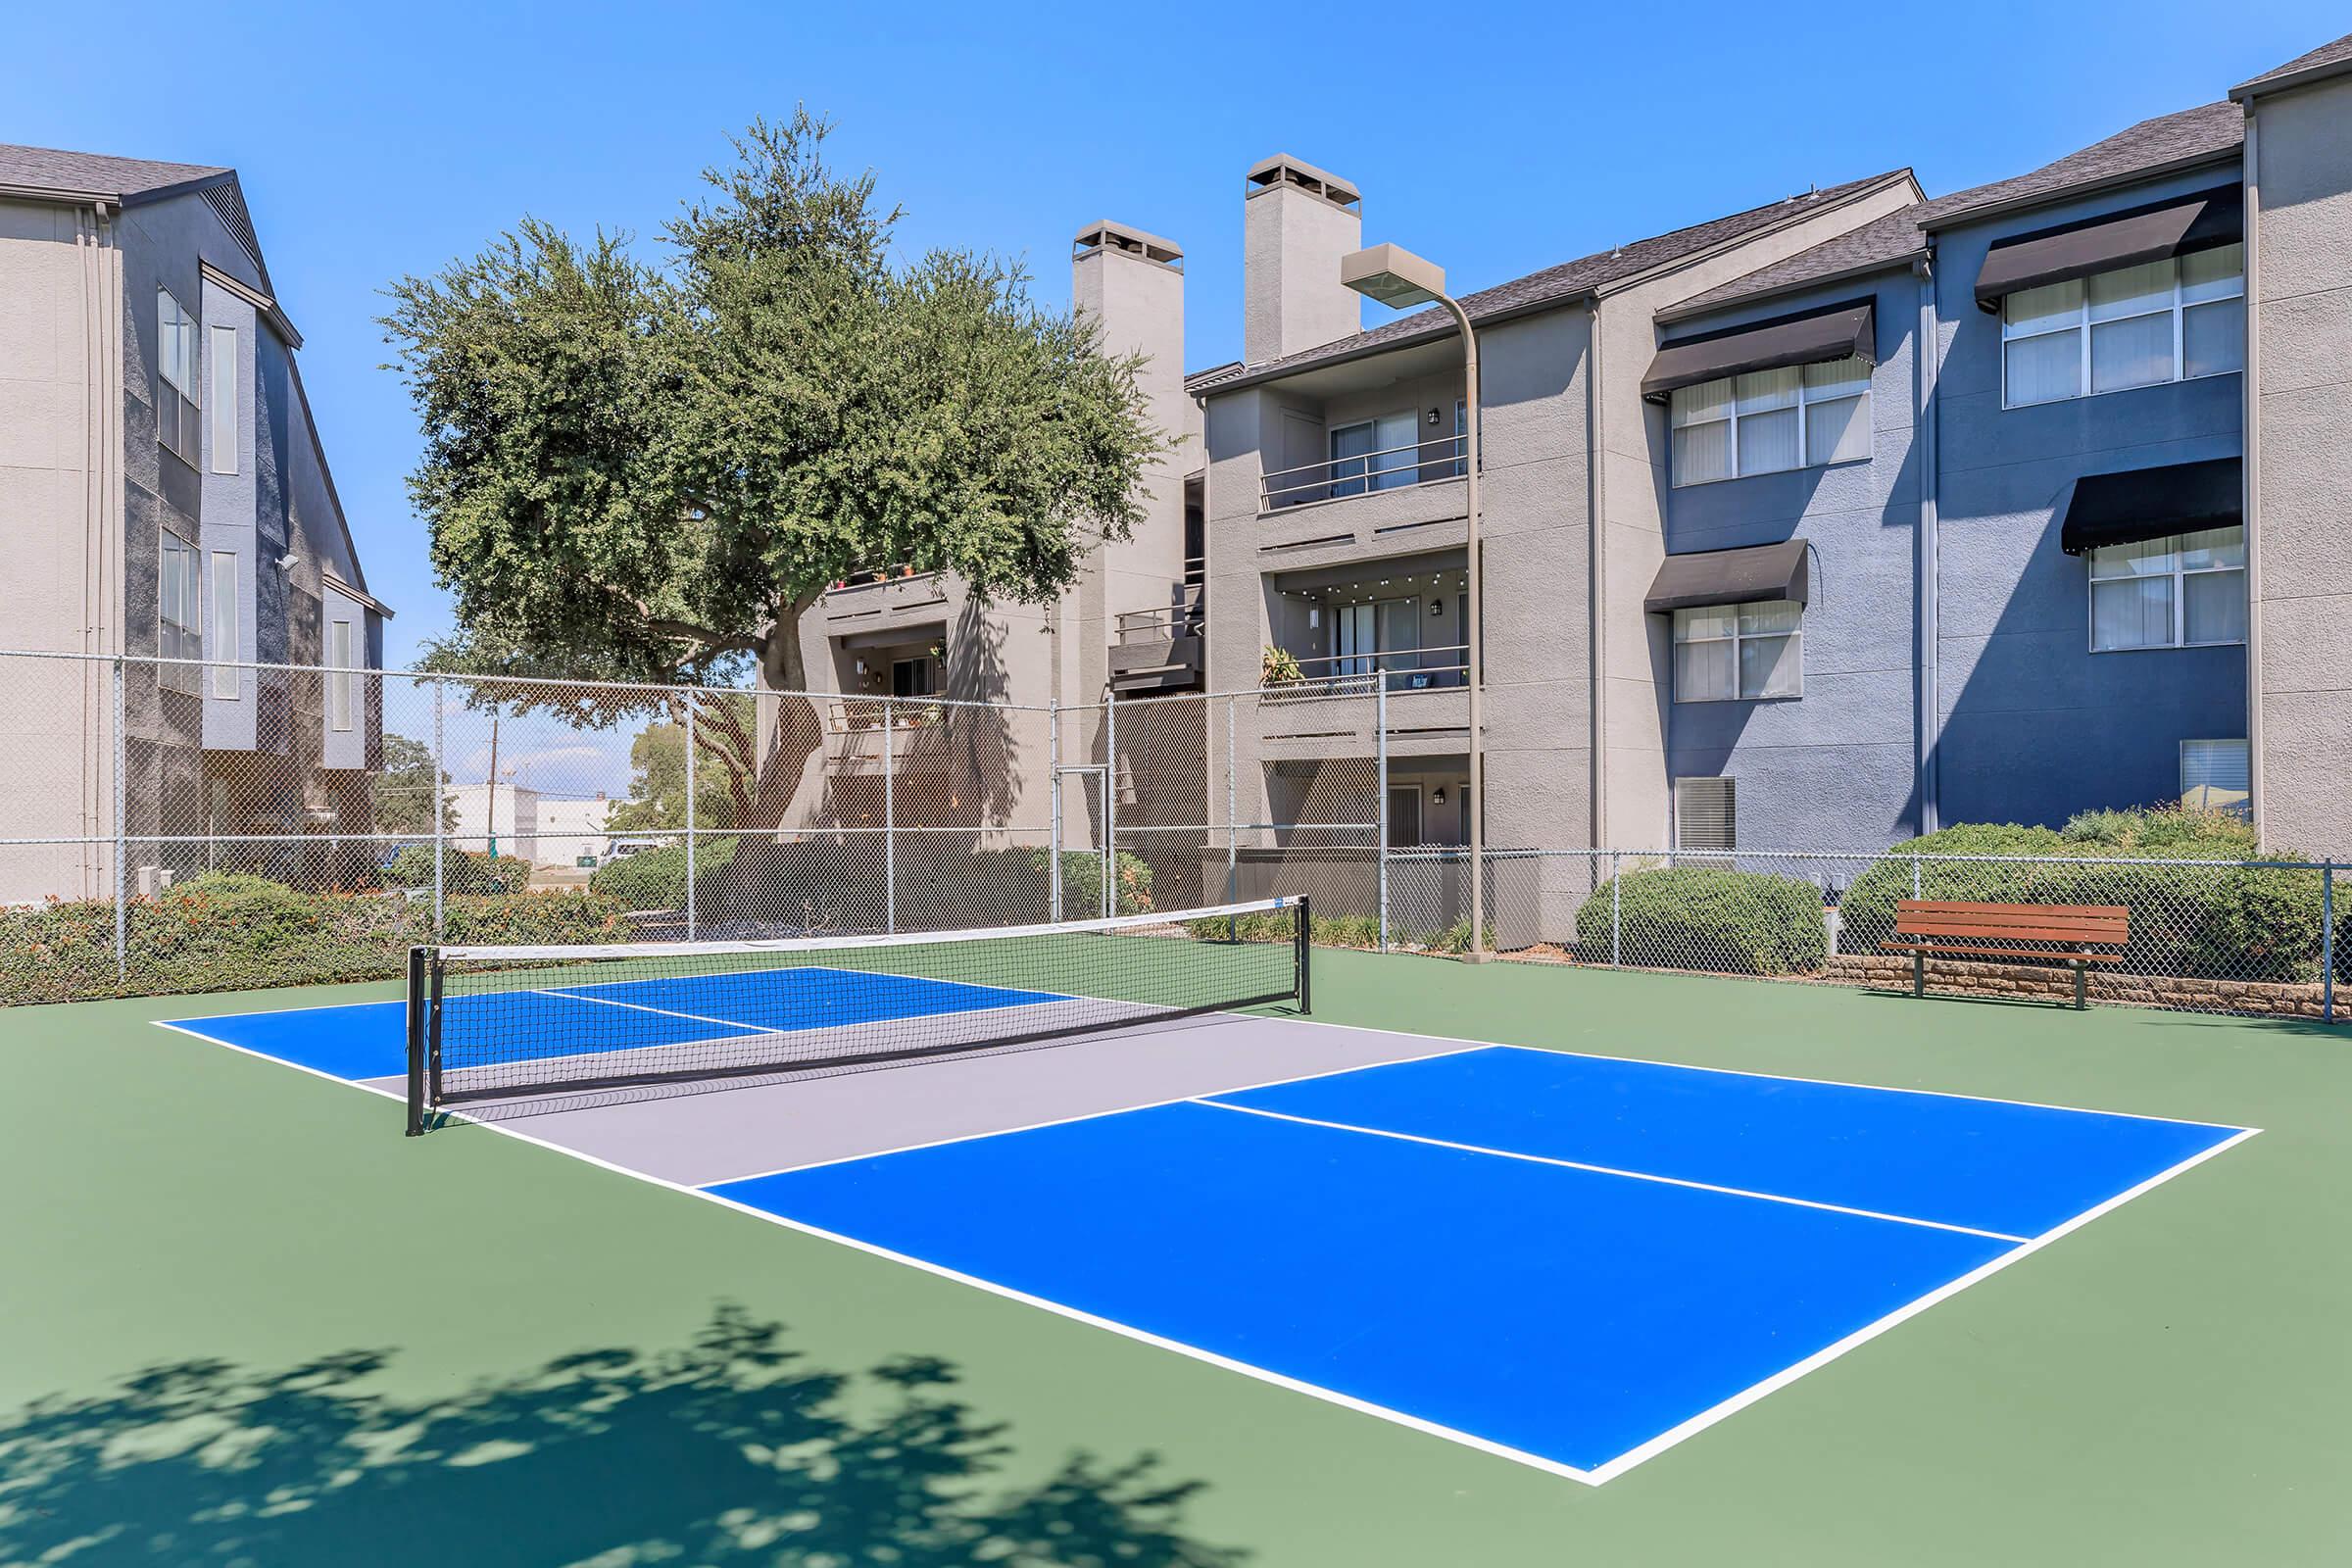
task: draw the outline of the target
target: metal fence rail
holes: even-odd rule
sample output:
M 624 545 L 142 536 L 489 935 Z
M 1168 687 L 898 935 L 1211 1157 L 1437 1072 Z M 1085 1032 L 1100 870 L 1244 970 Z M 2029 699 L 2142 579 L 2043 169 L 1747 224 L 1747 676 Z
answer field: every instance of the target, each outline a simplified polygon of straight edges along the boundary
M 1470 858 L 1459 844 L 1396 844 L 1390 794 L 1432 766 L 1427 730 L 1404 732 L 1413 765 L 1394 766 L 1390 672 L 1308 686 L 1030 707 L 875 693 L 821 694 L 0 651 L 0 708 L 27 740 L 0 772 L 0 1002 L 393 976 L 409 943 L 448 940 L 613 941 L 930 930 L 1045 921 L 1290 895 L 1311 897 L 1321 942 L 1443 955 L 1469 947 Z M 1883 950 L 1899 898 L 2126 905 L 2132 942 L 2090 985 L 2095 1001 L 2335 1021 L 2337 981 L 2352 977 L 2352 923 L 2331 861 L 1960 856 L 1865 849 L 1681 850 L 1530 846 L 1490 849 L 1479 865 L 1491 948 L 1523 960 L 1867 985 L 1909 984 L 1908 960 Z M 2050 965 L 1937 961 L 1932 984 L 1981 994 L 2040 997 L 2069 982 Z

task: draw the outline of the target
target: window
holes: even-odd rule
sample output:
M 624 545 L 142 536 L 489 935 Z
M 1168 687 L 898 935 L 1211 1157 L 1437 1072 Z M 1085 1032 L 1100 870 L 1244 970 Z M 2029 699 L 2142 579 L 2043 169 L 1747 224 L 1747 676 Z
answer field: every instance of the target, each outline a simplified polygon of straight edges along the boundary
M 1801 697 L 1801 606 L 1789 600 L 1681 610 L 1674 612 L 1674 701 L 1696 702 Z
M 934 660 L 926 657 L 894 661 L 892 666 L 892 695 L 896 698 L 926 698 L 936 695 L 937 664 Z
M 1336 656 L 1332 672 L 1338 677 L 1370 675 L 1376 668 L 1393 672 L 1417 672 L 1420 664 L 1421 629 L 1421 602 L 1413 597 L 1334 606 Z
M 1673 781 L 1676 848 L 1686 850 L 1731 851 L 1737 848 L 1735 780 L 1728 777 L 1684 777 Z
M 1392 785 L 1388 790 L 1388 847 L 1393 848 L 1416 848 L 1422 844 L 1421 817 L 1422 795 L 1419 784 Z
M 2250 770 L 2247 739 L 2182 740 L 2180 749 L 2180 803 L 2184 808 L 2225 810 L 2246 815 L 2250 806 Z
M 238 615 L 240 605 L 236 555 L 232 552 L 213 552 L 211 587 L 213 608 L 211 659 L 234 662 L 240 657 Z M 214 698 L 234 701 L 240 696 L 240 672 L 231 664 L 216 662 L 211 671 L 211 693 Z
M 1333 497 L 1359 495 L 1367 491 L 1408 486 L 1418 481 L 1417 415 L 1409 412 L 1336 427 L 1329 434 Z
M 2091 553 L 2089 568 L 2091 650 L 2097 652 L 2242 643 L 2246 627 L 2245 559 L 2243 527 L 2229 527 L 2103 548 Z
M 1684 486 L 1755 474 L 1869 459 L 1872 451 L 1869 401 L 1871 364 L 1857 357 L 1823 364 L 1746 373 L 1675 390 L 1670 399 L 1672 484 Z
M 237 332 L 234 326 L 215 325 L 210 329 L 208 359 L 209 379 L 208 398 L 212 412 L 209 436 L 209 467 L 213 473 L 235 474 L 239 467 Z
M 158 656 L 165 660 L 201 661 L 202 653 L 198 552 L 170 533 L 162 532 L 158 583 L 159 611 Z M 159 680 L 166 689 L 192 692 L 199 689 L 199 667 L 191 665 L 161 664 Z
M 2241 245 L 2231 245 L 2013 293 L 2003 303 L 2004 406 L 2012 408 L 2129 388 L 2238 371 L 2244 363 L 2244 310 Z
M 355 676 L 349 672 L 354 664 L 353 622 L 343 619 L 330 622 L 327 649 L 329 667 L 327 697 L 329 728 L 337 732 L 346 732 L 353 728 L 354 691 Z
M 197 321 L 168 290 L 158 290 L 157 392 L 155 408 L 158 442 L 193 466 L 198 462 Z

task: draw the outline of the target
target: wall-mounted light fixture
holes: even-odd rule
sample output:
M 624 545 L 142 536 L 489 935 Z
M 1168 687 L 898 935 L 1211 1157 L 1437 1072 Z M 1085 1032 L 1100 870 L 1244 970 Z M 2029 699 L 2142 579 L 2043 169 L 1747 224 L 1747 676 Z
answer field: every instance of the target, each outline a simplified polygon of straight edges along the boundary
M 1444 786 L 1440 785 L 1433 791 L 1431 799 L 1433 805 L 1443 807 L 1446 802 L 1446 792 Z
M 1435 427 L 1441 423 L 1441 410 L 1434 407 L 1428 411 L 1426 421 L 1430 426 Z

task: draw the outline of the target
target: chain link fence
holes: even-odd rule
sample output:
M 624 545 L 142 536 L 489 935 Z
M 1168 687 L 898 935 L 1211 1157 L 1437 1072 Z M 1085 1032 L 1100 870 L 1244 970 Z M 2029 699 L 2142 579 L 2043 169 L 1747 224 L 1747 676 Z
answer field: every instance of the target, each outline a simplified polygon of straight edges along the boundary
M 413 942 L 727 939 L 968 928 L 1290 896 L 1312 898 L 1318 942 L 1447 955 L 1470 947 L 1468 848 L 1421 838 L 1438 821 L 1414 793 L 1459 760 L 1425 729 L 1392 730 L 1386 681 L 1376 676 L 1054 707 L 0 652 L 0 719 L 11 753 L 0 795 L 0 1002 L 32 1002 L 394 976 Z M 1488 947 L 1513 959 L 1909 988 L 1911 957 L 1886 948 L 1899 899 L 2126 906 L 2132 941 L 2088 982 L 2093 1001 L 2334 1020 L 2336 982 L 2352 977 L 2352 923 L 2332 862 L 1910 855 L 1895 851 L 1658 851 L 1499 847 L 1481 857 Z M 2071 972 L 2054 964 L 1936 958 L 1930 988 L 2027 998 L 2071 995 Z

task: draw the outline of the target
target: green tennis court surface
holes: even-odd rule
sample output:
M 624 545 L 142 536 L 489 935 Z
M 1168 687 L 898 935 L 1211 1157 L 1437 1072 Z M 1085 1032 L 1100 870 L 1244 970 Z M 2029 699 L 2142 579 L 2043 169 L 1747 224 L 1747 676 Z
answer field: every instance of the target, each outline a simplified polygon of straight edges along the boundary
M 1162 1564 L 2336 1562 L 2352 1552 L 2344 1407 L 2352 1396 L 2352 1261 L 2340 1195 L 2352 1191 L 2352 1037 L 2341 1031 L 2180 1015 L 1908 1000 L 1832 989 L 1318 953 L 1317 1016 L 1331 1022 L 2249 1126 L 2266 1132 L 1595 1491 L 472 1127 L 407 1141 L 386 1100 L 150 1026 L 153 1020 L 396 998 L 393 986 L 99 1004 L 0 1013 L 0 1062 L 13 1086 L 0 1253 L 0 1562 L 64 1562 Z

